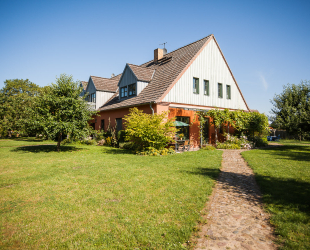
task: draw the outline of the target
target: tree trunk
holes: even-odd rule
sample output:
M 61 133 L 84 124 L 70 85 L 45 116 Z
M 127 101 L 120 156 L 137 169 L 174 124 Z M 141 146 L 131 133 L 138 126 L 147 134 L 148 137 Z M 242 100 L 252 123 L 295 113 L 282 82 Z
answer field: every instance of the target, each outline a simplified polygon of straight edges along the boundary
M 215 128 L 215 144 L 217 144 L 218 139 L 217 132 L 218 128 Z
M 60 149 L 60 145 L 62 136 L 62 133 L 60 133 L 58 137 L 57 150 L 59 153 Z

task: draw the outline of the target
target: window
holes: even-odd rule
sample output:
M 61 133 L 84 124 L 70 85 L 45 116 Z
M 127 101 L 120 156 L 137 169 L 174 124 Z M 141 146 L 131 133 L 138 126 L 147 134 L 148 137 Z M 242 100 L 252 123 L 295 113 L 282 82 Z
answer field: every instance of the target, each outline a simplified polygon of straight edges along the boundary
M 94 102 L 95 104 L 96 100 L 96 94 L 94 93 L 92 94 L 91 95 L 91 102 Z
M 136 95 L 136 84 L 135 83 L 133 84 L 128 85 L 128 96 L 132 96 Z
M 227 99 L 231 99 L 231 86 L 230 85 L 226 85 L 226 97 Z
M 197 78 L 193 78 L 193 93 L 195 94 L 199 94 L 199 79 Z
M 101 122 L 101 131 L 104 131 L 104 119 L 102 119 Z
M 127 86 L 123 87 L 120 89 L 120 96 L 121 98 L 126 97 L 127 97 Z
M 208 80 L 204 80 L 204 95 L 210 96 L 209 95 L 209 81 Z
M 218 83 L 218 96 L 219 98 L 223 98 L 223 92 L 222 83 Z
M 189 126 L 176 126 L 176 127 L 178 130 L 177 134 L 180 135 L 178 134 L 183 134 L 185 139 L 189 139 Z M 190 123 L 190 117 L 186 117 L 178 116 L 176 117 L 176 121 L 180 121 L 185 123 L 189 125 Z
M 86 99 L 88 102 L 94 102 L 95 104 L 96 100 L 96 93 L 91 93 L 93 94 L 88 95 Z
M 116 118 L 116 132 L 120 131 L 121 129 L 122 131 L 122 118 Z

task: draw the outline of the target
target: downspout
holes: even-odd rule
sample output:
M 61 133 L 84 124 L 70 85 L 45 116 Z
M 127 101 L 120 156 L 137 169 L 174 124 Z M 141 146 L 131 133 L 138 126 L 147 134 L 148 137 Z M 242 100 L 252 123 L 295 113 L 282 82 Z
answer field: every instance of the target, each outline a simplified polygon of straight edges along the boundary
M 152 102 L 150 102 L 150 107 L 152 111 L 152 115 L 154 115 L 154 109 L 152 107 Z

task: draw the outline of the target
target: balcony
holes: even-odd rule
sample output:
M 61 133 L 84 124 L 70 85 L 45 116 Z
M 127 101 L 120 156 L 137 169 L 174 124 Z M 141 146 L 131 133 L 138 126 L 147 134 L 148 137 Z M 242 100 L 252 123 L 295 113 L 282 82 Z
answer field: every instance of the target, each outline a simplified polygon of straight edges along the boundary
M 90 110 L 92 111 L 96 110 L 96 103 L 92 102 L 87 102 Z

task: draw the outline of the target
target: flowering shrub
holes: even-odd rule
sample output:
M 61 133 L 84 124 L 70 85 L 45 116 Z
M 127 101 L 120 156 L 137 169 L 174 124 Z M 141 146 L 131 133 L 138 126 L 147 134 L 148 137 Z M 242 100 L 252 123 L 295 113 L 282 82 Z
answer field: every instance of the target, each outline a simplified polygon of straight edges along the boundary
M 217 146 L 217 148 L 224 149 L 250 149 L 252 148 L 252 144 L 248 141 L 246 136 L 240 136 L 239 138 L 235 136 L 228 134 L 224 134 L 226 137 L 226 141 L 222 143 L 218 143 Z
M 164 155 L 175 154 L 175 151 L 171 148 L 157 149 L 153 147 L 147 147 L 145 150 L 141 151 L 137 151 L 136 154 L 140 155 L 157 156 Z

